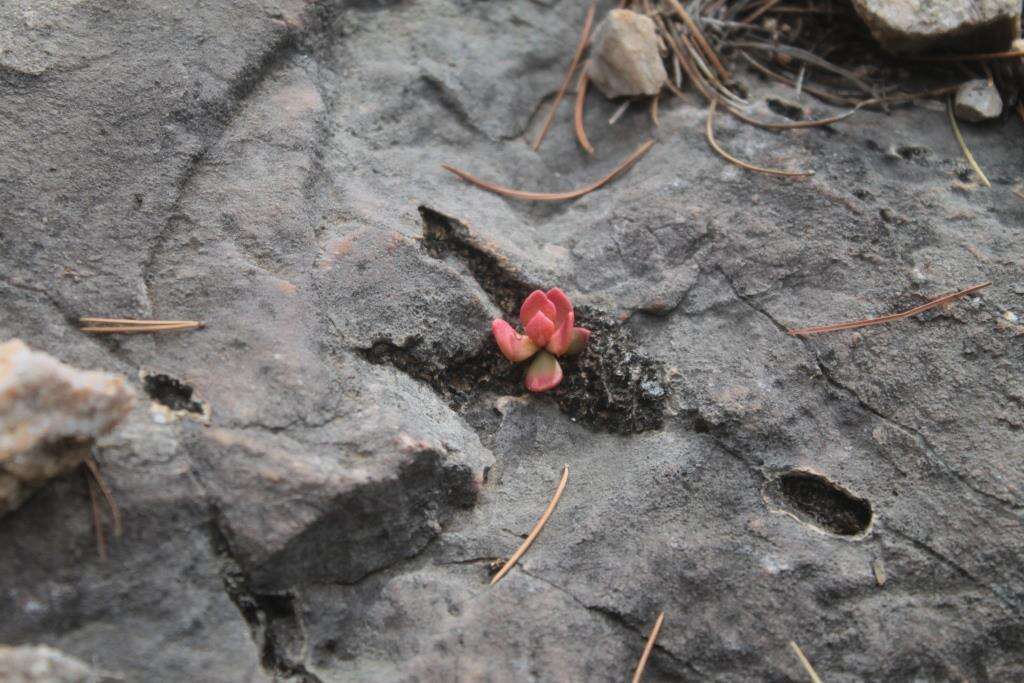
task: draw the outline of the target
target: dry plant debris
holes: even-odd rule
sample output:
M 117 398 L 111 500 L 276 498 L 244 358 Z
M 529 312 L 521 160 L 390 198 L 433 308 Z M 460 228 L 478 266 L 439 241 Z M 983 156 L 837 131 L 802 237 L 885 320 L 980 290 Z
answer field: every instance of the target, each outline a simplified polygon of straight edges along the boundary
M 99 334 L 128 334 L 183 330 L 201 329 L 205 327 L 205 323 L 198 321 L 174 320 L 148 320 L 126 319 L 91 317 L 83 317 L 79 319 L 81 325 L 80 332 Z
M 568 477 L 568 464 L 563 467 L 562 476 L 555 493 L 544 512 L 525 540 L 495 575 L 492 579 L 490 585 L 494 585 L 510 571 L 529 548 L 537 537 L 553 512 L 566 486 Z
M 951 94 L 947 101 L 947 113 L 955 137 L 967 161 L 984 186 L 991 189 L 991 184 L 986 176 L 976 161 L 961 133 L 954 112 L 953 98 Z
M 955 292 L 944 294 L 921 305 L 902 312 L 871 318 L 816 327 L 790 329 L 786 331 L 793 336 L 806 336 L 883 324 L 910 317 L 951 302 L 957 299 L 971 294 L 991 285 L 991 282 L 984 282 Z
M 822 681 L 801 649 L 796 642 L 791 640 L 789 644 L 791 648 L 797 657 L 813 683 L 822 683 Z
M 92 513 L 92 517 L 98 555 L 101 561 L 107 561 L 107 548 L 105 532 L 97 493 L 97 489 L 102 495 L 107 505 L 111 517 L 114 536 L 120 538 L 123 533 L 123 525 L 120 510 L 108 486 L 99 469 L 99 465 L 91 455 L 83 459 L 86 475 Z
M 851 7 L 794 7 L 775 0 L 742 0 L 684 4 L 678 0 L 620 0 L 616 11 L 635 12 L 638 19 L 653 21 L 658 39 L 663 43 L 666 78 L 662 88 L 682 98 L 688 85 L 708 103 L 707 140 L 712 149 L 726 160 L 748 171 L 790 178 L 808 177 L 813 171 L 783 171 L 743 161 L 724 151 L 713 135 L 714 108 L 720 106 L 744 123 L 768 130 L 811 128 L 839 123 L 864 108 L 888 110 L 892 106 L 921 99 L 943 97 L 955 92 L 972 64 L 978 65 L 1024 119 L 1024 106 L 1019 99 L 1024 86 L 1012 60 L 1024 59 L 1024 50 L 1016 49 L 985 53 L 930 55 L 894 59 L 879 49 Z M 852 107 L 849 111 L 812 120 L 764 121 L 750 114 L 746 88 L 737 81 L 724 56 L 734 60 L 740 58 L 766 77 L 793 87 L 798 95 L 805 92 L 827 103 Z M 584 59 L 594 33 L 595 5 L 590 4 L 569 68 L 531 146 L 537 151 L 553 123 L 557 108 L 578 70 L 572 125 L 578 143 L 591 156 L 596 151 L 584 127 L 584 111 L 589 82 L 588 69 L 594 58 Z M 445 168 L 481 188 L 525 201 L 563 201 L 575 199 L 601 186 L 602 182 L 571 192 L 531 192 L 515 190 L 483 181 L 445 164 Z M 918 63 L 923 77 L 941 76 L 946 84 L 914 92 L 903 89 L 908 63 Z M 970 152 L 954 120 L 954 133 L 972 168 L 987 187 L 991 185 Z M 649 106 L 653 127 L 659 128 L 660 93 L 652 96 Z M 761 54 L 776 70 L 750 56 L 750 52 Z M 635 158 L 631 158 L 607 180 L 624 171 Z
M 649 140 L 643 144 L 606 176 L 584 187 L 564 192 L 535 192 L 518 190 L 502 186 L 477 178 L 465 171 L 446 164 L 441 165 L 444 169 L 458 176 L 468 182 L 481 188 L 506 197 L 530 201 L 561 201 L 578 198 L 597 190 L 624 172 L 649 151 L 654 144 L 654 140 Z
M 643 673 L 652 651 L 664 620 L 665 614 L 663 610 L 659 615 L 649 635 L 644 649 L 631 680 L 632 683 L 638 683 L 642 679 Z

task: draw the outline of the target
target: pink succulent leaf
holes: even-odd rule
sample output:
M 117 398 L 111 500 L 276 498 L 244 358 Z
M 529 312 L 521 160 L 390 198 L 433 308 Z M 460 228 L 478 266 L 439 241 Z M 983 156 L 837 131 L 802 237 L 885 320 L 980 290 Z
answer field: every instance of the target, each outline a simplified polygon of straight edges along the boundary
M 551 319 L 546 316 L 543 312 L 539 312 L 533 315 L 525 326 L 526 332 L 530 339 L 539 347 L 543 347 L 547 344 L 555 330 L 555 326 Z
M 565 316 L 560 323 L 556 321 L 556 328 L 545 348 L 551 353 L 557 356 L 561 356 L 567 353 L 572 341 L 574 326 L 574 312 L 570 308 Z
M 548 291 L 547 296 L 548 301 L 551 302 L 555 309 L 555 315 L 551 316 L 555 323 L 557 328 L 561 327 L 567 318 L 573 314 L 573 306 L 569 298 L 558 288 L 553 288 Z
M 517 333 L 507 321 L 497 319 L 492 322 L 492 332 L 503 355 L 512 362 L 517 362 L 528 359 L 536 353 L 539 347 L 527 336 Z
M 584 328 L 576 327 L 572 329 L 572 337 L 569 345 L 564 355 L 575 355 L 581 352 L 584 348 L 591 334 L 590 330 Z
M 532 392 L 543 392 L 554 388 L 562 381 L 563 375 L 562 370 L 556 358 L 545 351 L 541 351 L 530 364 L 525 377 L 525 387 Z
M 556 316 L 556 309 L 554 304 L 550 301 L 545 293 L 541 290 L 535 290 L 526 299 L 523 303 L 520 310 L 520 320 L 525 328 L 537 313 L 542 313 L 550 320 L 554 320 Z

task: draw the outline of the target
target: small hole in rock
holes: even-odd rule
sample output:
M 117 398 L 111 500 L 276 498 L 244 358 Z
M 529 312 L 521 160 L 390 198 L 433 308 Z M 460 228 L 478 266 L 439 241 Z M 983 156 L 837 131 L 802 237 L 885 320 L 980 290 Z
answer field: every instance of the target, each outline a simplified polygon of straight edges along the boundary
M 805 118 L 803 109 L 797 104 L 776 98 L 768 98 L 766 101 L 768 108 L 778 115 L 797 121 L 802 120 Z
M 203 414 L 204 410 L 203 402 L 193 399 L 193 387 L 165 374 L 149 374 L 144 376 L 144 388 L 147 394 L 155 401 L 173 410 L 182 410 L 198 414 Z
M 864 533 L 870 526 L 873 514 L 869 501 L 855 496 L 836 484 L 822 476 L 802 471 L 791 471 L 766 483 L 766 496 L 771 503 L 801 520 L 832 534 L 843 536 L 854 536 Z

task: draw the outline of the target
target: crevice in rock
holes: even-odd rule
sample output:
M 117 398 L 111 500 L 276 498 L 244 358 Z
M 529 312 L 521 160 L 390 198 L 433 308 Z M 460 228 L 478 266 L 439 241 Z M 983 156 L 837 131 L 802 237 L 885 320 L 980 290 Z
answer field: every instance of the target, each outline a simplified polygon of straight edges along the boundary
M 154 401 L 174 411 L 183 411 L 205 416 L 207 409 L 205 405 L 201 400 L 193 398 L 194 392 L 193 387 L 177 379 L 163 373 L 142 373 L 143 386 L 146 392 Z
M 1024 506 L 980 488 L 943 460 L 920 431 L 901 423 L 885 414 L 864 400 L 855 390 L 836 379 L 829 368 L 822 361 L 812 340 L 795 336 L 813 356 L 815 363 L 827 384 L 858 404 L 860 408 L 904 433 L 909 435 L 936 466 L 975 493 L 1000 505 L 1016 513 L 1024 508 Z M 757 305 L 748 297 L 741 294 L 729 276 L 720 269 L 719 271 L 738 299 L 753 310 L 766 317 L 777 329 L 788 337 L 788 328 L 777 320 L 765 309 Z
M 591 330 L 592 335 L 586 350 L 577 357 L 560 359 L 565 379 L 550 394 L 563 412 L 591 429 L 627 434 L 662 428 L 669 387 L 663 364 L 645 355 L 633 339 L 629 330 L 609 315 L 588 307 L 576 307 L 577 323 Z M 521 380 L 527 364 L 511 364 L 503 357 L 488 335 L 472 354 L 459 357 L 445 357 L 435 349 L 423 349 L 414 341 L 401 347 L 388 340 L 379 340 L 360 354 L 370 362 L 392 366 L 427 384 L 456 411 L 463 411 L 486 393 L 517 396 L 527 393 Z M 423 248 L 438 260 L 452 255 L 463 262 L 483 289 L 509 319 L 516 319 L 521 302 L 535 288 L 502 259 L 481 246 L 463 223 L 424 206 L 419 209 L 424 222 Z
M 208 526 L 211 545 L 214 552 L 222 560 L 221 577 L 225 591 L 248 625 L 254 642 L 259 650 L 261 663 L 265 670 L 275 676 L 305 683 L 320 683 L 319 678 L 307 671 L 302 661 L 307 645 L 303 626 L 294 604 L 295 597 L 292 593 L 271 594 L 259 593 L 252 590 L 249 579 L 232 553 L 229 544 L 214 515 Z
M 641 642 L 646 642 L 647 634 L 632 624 L 630 619 L 625 615 L 609 607 L 588 605 L 570 591 L 558 585 L 553 582 L 527 570 L 518 564 L 516 569 L 523 574 L 550 587 L 566 596 L 576 604 L 589 611 L 596 613 L 608 622 L 619 628 L 624 629 L 639 637 Z M 660 643 L 655 642 L 654 651 L 659 652 L 678 666 L 685 667 L 693 672 L 698 673 L 691 663 L 682 659 Z
M 799 520 L 834 535 L 851 537 L 863 535 L 871 526 L 873 518 L 872 508 L 868 500 L 855 496 L 841 486 L 818 474 L 801 470 L 793 470 L 776 476 L 764 485 L 765 500 L 771 506 L 790 514 Z

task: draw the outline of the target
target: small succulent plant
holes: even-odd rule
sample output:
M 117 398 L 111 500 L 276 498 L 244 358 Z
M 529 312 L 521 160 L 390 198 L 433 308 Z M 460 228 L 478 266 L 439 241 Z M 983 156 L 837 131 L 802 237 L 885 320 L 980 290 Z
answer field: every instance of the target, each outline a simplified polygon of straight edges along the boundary
M 535 392 L 547 391 L 557 386 L 563 378 L 563 373 L 556 357 L 574 355 L 582 351 L 590 336 L 590 330 L 574 326 L 575 318 L 572 304 L 568 297 L 559 288 L 552 288 L 546 293 L 541 290 L 534 290 L 522 304 L 519 317 L 526 334 L 519 333 L 507 322 L 498 318 L 492 322 L 492 332 L 503 355 L 513 363 L 533 358 L 526 373 L 525 385 L 528 390 Z

